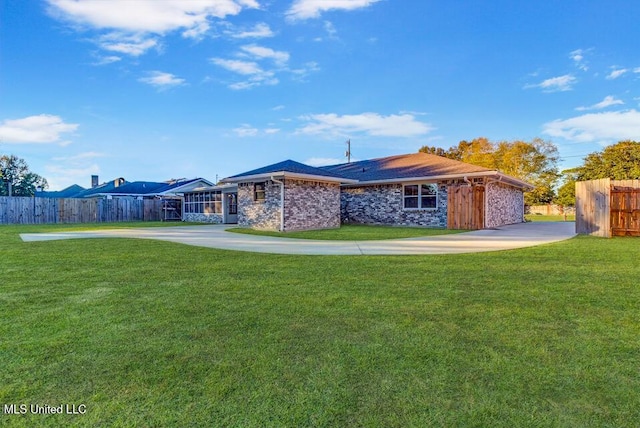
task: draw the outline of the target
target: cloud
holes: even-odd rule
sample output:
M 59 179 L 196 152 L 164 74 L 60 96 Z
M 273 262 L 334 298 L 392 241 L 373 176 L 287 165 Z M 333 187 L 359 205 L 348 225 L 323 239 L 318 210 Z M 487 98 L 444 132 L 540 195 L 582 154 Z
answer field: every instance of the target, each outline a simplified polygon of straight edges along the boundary
M 625 111 L 591 113 L 564 120 L 557 120 L 543 124 L 543 132 L 553 137 L 559 137 L 570 141 L 579 142 L 604 142 L 629 139 L 637 139 L 640 134 L 640 112 L 632 109 Z
M 235 33 L 231 32 L 225 32 L 233 38 L 243 39 L 248 38 L 264 38 L 273 37 L 274 33 L 266 23 L 258 23 L 252 29 L 239 32 Z
M 280 132 L 280 129 L 278 128 L 267 128 L 265 129 L 264 130 L 265 134 L 271 135 Z
M 276 51 L 270 48 L 259 46 L 254 44 L 252 45 L 246 45 L 241 47 L 241 51 L 257 59 L 270 59 L 280 65 L 284 66 L 288 62 L 290 57 L 289 53 L 282 51 Z
M 573 76 L 569 74 L 560 76 L 547 79 L 537 84 L 533 84 L 525 85 L 524 89 L 535 88 L 541 88 L 545 92 L 551 92 L 568 91 L 573 89 L 572 86 L 576 83 L 577 79 Z
M 148 72 L 148 76 L 143 78 L 138 79 L 140 82 L 145 83 L 160 89 L 167 89 L 171 87 L 180 86 L 185 84 L 185 79 L 179 78 L 174 75 L 173 74 L 159 71 L 152 71 Z
M 140 0 L 121 2 L 98 0 L 47 0 L 49 6 L 48 11 L 50 15 L 57 19 L 68 22 L 80 31 L 89 29 L 108 32 L 99 39 L 99 45 L 105 49 L 137 56 L 157 45 L 158 40 L 150 35 L 162 36 L 172 31 L 181 31 L 184 38 L 200 39 L 211 28 L 209 23 L 212 18 L 221 19 L 231 15 L 237 15 L 244 9 L 261 7 L 256 0 L 195 0 L 191 1 L 177 0 Z M 112 39 L 108 42 L 100 40 L 105 37 Z M 131 41 L 131 38 L 138 38 L 138 41 Z
M 367 7 L 381 0 L 295 0 L 292 5 L 286 13 L 287 18 L 291 21 L 304 20 L 311 18 L 317 18 L 324 12 L 334 10 L 353 10 Z
M 629 71 L 628 69 L 618 69 L 616 68 L 608 75 L 606 77 L 607 80 L 612 80 L 616 79 L 620 77 Z
M 234 73 L 244 76 L 249 76 L 248 80 L 233 83 L 228 85 L 230 89 L 239 90 L 249 89 L 256 86 L 267 85 L 275 85 L 279 83 L 276 73 L 288 70 L 287 63 L 289 60 L 289 53 L 282 51 L 276 51 L 270 48 L 264 47 L 253 44 L 242 46 L 236 55 L 242 58 L 247 58 L 251 60 L 237 59 L 211 58 L 210 61 L 214 64 Z M 271 60 L 274 64 L 270 65 L 270 69 L 266 69 L 257 62 L 265 60 Z
M 615 105 L 621 105 L 625 103 L 622 100 L 616 99 L 612 96 L 606 96 L 602 101 L 591 106 L 587 107 L 577 107 L 576 110 L 580 111 L 600 109 Z
M 116 52 L 136 57 L 145 53 L 152 48 L 158 48 L 160 45 L 158 37 L 152 37 L 140 34 L 129 35 L 120 33 L 111 33 L 101 36 L 96 43 L 103 49 L 112 52 Z
M 118 56 L 107 56 L 103 57 L 99 57 L 97 61 L 91 64 L 97 66 L 105 65 L 121 61 L 122 58 Z
M 18 119 L 6 119 L 0 126 L 0 142 L 12 144 L 33 143 L 61 143 L 61 134 L 72 133 L 78 128 L 79 124 L 71 124 L 65 123 L 59 116 L 44 114 Z
M 356 115 L 345 115 L 341 116 L 334 113 L 326 114 L 317 114 L 305 116 L 300 118 L 308 123 L 297 130 L 297 133 L 306 134 L 323 134 L 348 136 L 358 133 L 362 133 L 370 136 L 391 137 L 415 137 L 427 134 L 435 129 L 429 124 L 422 122 L 416 120 L 414 115 L 406 114 L 383 116 L 376 113 L 369 112 Z
M 285 109 L 285 106 L 283 105 L 278 105 L 270 109 L 273 111 L 277 111 Z
M 215 64 L 230 71 L 243 75 L 250 75 L 259 74 L 264 72 L 259 66 L 256 62 L 251 61 L 235 60 L 219 58 L 212 58 L 211 61 Z
M 242 137 L 253 137 L 259 134 L 259 129 L 255 128 L 248 124 L 243 124 L 239 127 L 233 129 L 233 131 L 237 136 Z
M 571 52 L 569 56 L 574 62 L 575 66 L 579 69 L 583 71 L 588 71 L 588 67 L 586 62 L 584 58 L 587 53 L 591 51 L 591 49 L 578 49 Z

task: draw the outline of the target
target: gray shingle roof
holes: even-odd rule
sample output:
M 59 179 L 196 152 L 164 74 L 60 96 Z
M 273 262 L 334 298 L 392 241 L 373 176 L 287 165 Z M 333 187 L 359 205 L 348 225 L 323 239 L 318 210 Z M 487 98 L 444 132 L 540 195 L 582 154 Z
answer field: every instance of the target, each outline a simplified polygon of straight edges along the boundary
M 341 164 L 321 167 L 325 171 L 362 182 L 373 181 L 380 181 L 398 179 L 421 178 L 433 176 L 454 175 L 462 175 L 472 173 L 489 172 L 494 170 L 426 153 L 414 153 Z
M 285 160 L 285 161 L 266 166 L 239 174 L 226 178 L 221 181 L 237 181 L 238 178 L 260 175 L 266 175 L 272 173 L 287 172 L 295 174 L 300 174 L 340 179 L 341 178 L 348 178 L 338 173 L 320 168 L 314 167 L 291 160 Z

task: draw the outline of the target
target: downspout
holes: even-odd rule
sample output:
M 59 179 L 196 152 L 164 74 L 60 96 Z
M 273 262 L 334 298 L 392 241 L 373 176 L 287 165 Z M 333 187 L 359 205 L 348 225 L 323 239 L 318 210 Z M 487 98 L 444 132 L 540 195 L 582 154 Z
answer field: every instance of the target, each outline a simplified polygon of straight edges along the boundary
M 280 202 L 280 232 L 284 232 L 284 182 L 282 181 L 277 180 L 273 175 L 269 178 L 274 182 L 280 184 L 280 190 L 281 188 L 280 197 L 281 195 Z

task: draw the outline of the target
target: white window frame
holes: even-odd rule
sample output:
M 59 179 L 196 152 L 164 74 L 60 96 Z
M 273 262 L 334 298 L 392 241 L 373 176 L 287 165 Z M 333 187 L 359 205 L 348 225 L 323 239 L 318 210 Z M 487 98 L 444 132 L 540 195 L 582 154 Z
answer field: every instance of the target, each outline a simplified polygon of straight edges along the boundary
M 439 191 L 437 183 L 411 183 L 409 184 L 403 184 L 402 193 L 402 197 L 403 209 L 408 211 L 425 210 L 434 211 L 438 209 L 439 205 Z M 423 197 L 432 197 L 435 196 L 435 207 L 422 207 Z M 435 195 L 423 195 L 422 190 L 424 186 L 433 186 L 435 190 Z M 417 186 L 418 191 L 416 195 L 406 195 L 406 187 Z M 407 207 L 406 202 L 410 198 L 417 198 L 417 207 Z

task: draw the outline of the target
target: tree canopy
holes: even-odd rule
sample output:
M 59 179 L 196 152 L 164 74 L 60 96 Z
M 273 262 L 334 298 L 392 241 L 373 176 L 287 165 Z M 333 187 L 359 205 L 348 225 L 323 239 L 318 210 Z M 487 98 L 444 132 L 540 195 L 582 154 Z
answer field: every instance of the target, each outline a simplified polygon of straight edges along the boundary
M 640 179 L 640 142 L 625 140 L 606 147 L 602 151 L 591 153 L 586 157 L 582 166 L 573 169 L 570 171 L 575 172 L 577 181 L 581 181 L 605 178 L 610 178 L 615 180 L 636 179 Z
M 46 188 L 49 187 L 46 179 L 35 173 L 30 171 L 28 166 L 25 160 L 14 155 L 2 155 L 0 158 L 0 196 L 34 196 L 37 187 Z
M 511 141 L 492 142 L 486 138 L 482 137 L 469 141 L 463 140 L 457 146 L 453 146 L 446 150 L 436 147 L 423 146 L 419 151 L 426 153 L 434 154 L 500 171 L 504 173 L 531 183 L 535 186 L 534 190 L 525 194 L 525 202 L 530 205 L 551 203 L 555 195 L 554 188 L 560 176 L 557 166 L 559 158 L 557 147 L 553 143 L 536 138 L 529 142 L 519 140 Z

